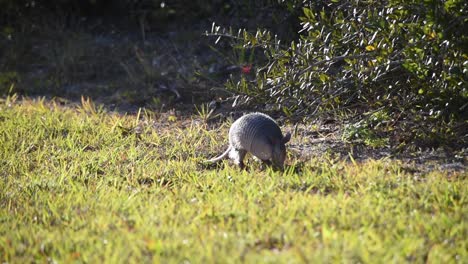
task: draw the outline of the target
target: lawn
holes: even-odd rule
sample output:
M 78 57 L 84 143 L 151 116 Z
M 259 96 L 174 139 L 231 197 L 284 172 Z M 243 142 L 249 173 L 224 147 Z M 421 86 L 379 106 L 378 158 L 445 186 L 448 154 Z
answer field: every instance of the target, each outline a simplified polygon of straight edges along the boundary
M 61 105 L 52 101 L 8 98 L 0 101 L 0 261 L 10 263 L 52 262 L 121 263 L 161 262 L 166 263 L 257 263 L 328 263 L 332 262 L 361 263 L 468 263 L 468 180 L 466 172 L 450 172 L 437 171 L 414 173 L 397 160 L 344 161 L 323 155 L 302 161 L 290 153 L 285 171 L 262 170 L 254 161 L 247 164 L 251 169 L 242 171 L 226 161 L 217 166 L 204 166 L 202 160 L 220 153 L 227 146 L 228 121 L 210 127 L 198 116 L 187 117 L 143 111 L 136 115 L 127 115 L 106 111 L 85 100 L 81 105 Z

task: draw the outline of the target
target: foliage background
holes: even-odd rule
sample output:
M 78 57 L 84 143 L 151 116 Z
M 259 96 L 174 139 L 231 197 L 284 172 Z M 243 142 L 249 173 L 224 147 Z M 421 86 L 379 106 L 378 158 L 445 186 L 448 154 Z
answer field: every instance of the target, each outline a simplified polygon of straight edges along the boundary
M 46 95 L 66 97 L 76 100 L 84 94 L 111 105 L 126 102 L 131 105 L 160 109 L 168 106 L 183 109 L 182 104 L 174 105 L 180 98 L 167 98 L 159 94 L 161 90 L 172 91 L 177 88 L 181 94 L 185 105 L 201 104 L 213 100 L 228 100 L 236 106 L 270 111 L 297 121 L 322 118 L 343 120 L 343 141 L 357 140 L 374 147 L 391 146 L 395 149 L 437 147 L 458 148 L 467 144 L 468 89 L 468 53 L 467 24 L 468 4 L 462 0 L 439 1 L 435 0 L 421 1 L 272 1 L 159 1 L 97 0 L 15 1 L 1 0 L 0 5 L 0 20 L 3 26 L 0 46 L 6 55 L 0 59 L 0 93 L 7 94 L 14 92 L 27 95 Z M 203 31 L 208 38 L 201 37 Z

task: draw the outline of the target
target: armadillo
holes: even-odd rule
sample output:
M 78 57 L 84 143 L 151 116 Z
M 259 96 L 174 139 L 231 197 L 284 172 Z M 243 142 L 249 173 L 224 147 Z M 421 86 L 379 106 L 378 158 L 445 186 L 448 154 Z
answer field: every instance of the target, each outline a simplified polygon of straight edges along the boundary
M 242 169 L 244 166 L 243 160 L 248 151 L 255 157 L 267 164 L 273 163 L 273 166 L 283 170 L 284 163 L 286 156 L 286 150 L 285 145 L 290 139 L 291 135 L 289 132 L 283 137 L 281 130 L 275 121 L 268 115 L 261 113 L 251 113 L 246 115 L 245 115 L 235 121 L 230 128 L 229 133 L 229 146 L 225 152 L 219 156 L 206 161 L 209 162 L 216 162 L 228 156 Z

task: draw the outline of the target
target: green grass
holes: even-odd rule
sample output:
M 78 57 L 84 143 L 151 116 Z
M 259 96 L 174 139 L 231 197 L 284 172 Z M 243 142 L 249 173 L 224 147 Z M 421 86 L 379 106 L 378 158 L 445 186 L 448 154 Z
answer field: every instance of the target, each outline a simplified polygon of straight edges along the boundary
M 51 102 L 27 100 L 17 101 L 7 98 L 0 103 L 0 261 L 11 263 L 51 262 L 124 263 L 158 262 L 227 263 L 249 262 L 298 263 L 335 262 L 360 263 L 466 263 L 468 259 L 468 182 L 466 173 L 451 173 L 433 172 L 419 175 L 406 173 L 397 161 L 384 160 L 352 163 L 320 157 L 302 162 L 291 156 L 287 163 L 291 165 L 285 172 L 261 171 L 257 165 L 250 163 L 250 171 L 241 171 L 226 162 L 218 168 L 208 168 L 200 164 L 203 159 L 220 152 L 226 145 L 227 124 L 211 130 L 198 119 L 182 119 L 166 115 L 143 112 L 138 116 L 127 116 L 105 112 L 86 100 L 80 107 L 60 107 Z

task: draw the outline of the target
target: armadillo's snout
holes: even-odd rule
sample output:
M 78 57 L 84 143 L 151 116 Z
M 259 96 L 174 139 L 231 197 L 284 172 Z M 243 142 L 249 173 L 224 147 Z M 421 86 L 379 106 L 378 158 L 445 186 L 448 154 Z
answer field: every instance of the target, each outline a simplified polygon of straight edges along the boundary
M 283 171 L 284 171 L 284 165 L 282 164 L 283 165 L 278 165 L 277 168 L 278 170 Z
M 281 163 L 272 162 L 272 166 L 273 164 L 272 168 L 275 170 L 284 171 L 284 165 L 285 164 Z
M 273 158 L 273 163 L 276 167 L 282 171 L 284 170 L 284 164 L 286 157 L 286 149 L 285 144 L 290 140 L 291 136 L 292 135 L 288 132 L 282 139 L 280 143 L 275 145 L 274 149 Z
M 275 146 L 272 158 L 272 162 L 274 167 L 282 171 L 283 169 L 284 171 L 284 164 L 286 157 L 286 150 L 284 144 L 279 144 Z

